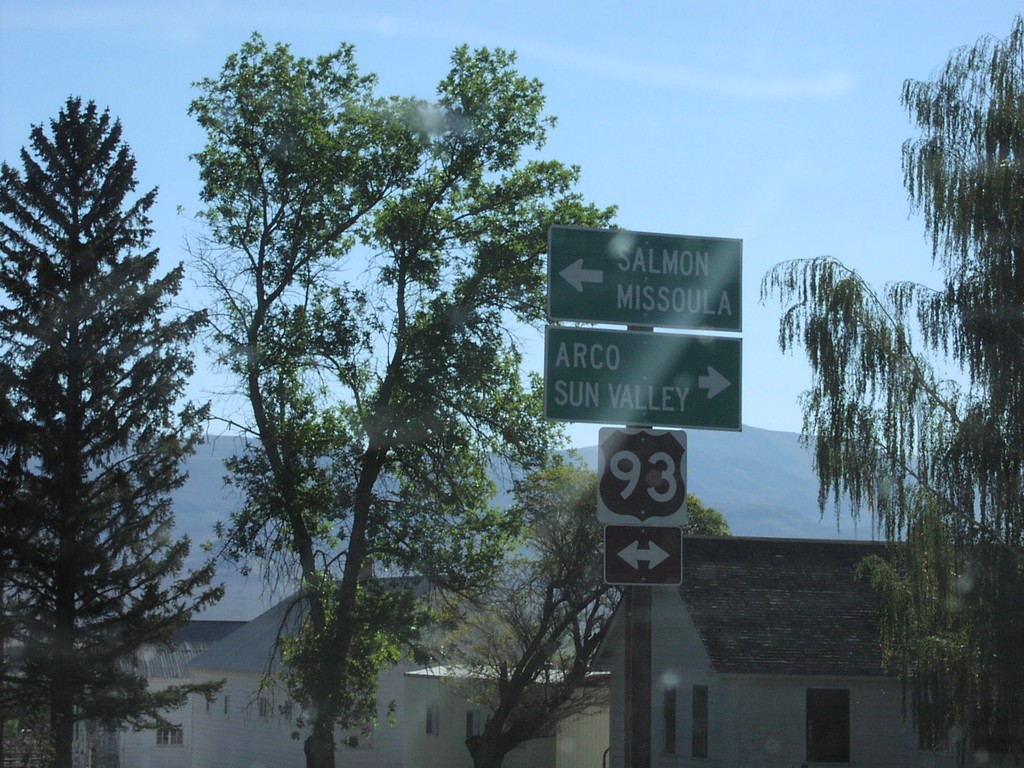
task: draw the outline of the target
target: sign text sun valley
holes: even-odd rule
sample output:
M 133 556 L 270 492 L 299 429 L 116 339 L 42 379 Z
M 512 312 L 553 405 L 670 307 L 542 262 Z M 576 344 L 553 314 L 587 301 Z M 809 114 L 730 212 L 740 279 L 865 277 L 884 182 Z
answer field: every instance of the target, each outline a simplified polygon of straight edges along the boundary
M 545 363 L 545 408 L 547 417 L 556 420 L 619 424 L 652 424 L 664 426 L 740 430 L 741 339 L 728 337 L 687 336 L 556 326 L 548 326 L 546 338 Z

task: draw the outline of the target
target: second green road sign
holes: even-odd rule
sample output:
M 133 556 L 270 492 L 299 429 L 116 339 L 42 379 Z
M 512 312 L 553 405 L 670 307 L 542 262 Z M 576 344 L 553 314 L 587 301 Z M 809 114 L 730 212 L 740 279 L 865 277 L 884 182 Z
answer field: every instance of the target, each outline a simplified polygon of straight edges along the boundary
M 741 431 L 741 359 L 742 341 L 738 338 L 623 331 L 572 327 L 549 326 L 546 335 L 544 391 L 546 417 L 553 420 L 610 424 L 641 424 L 668 427 Z

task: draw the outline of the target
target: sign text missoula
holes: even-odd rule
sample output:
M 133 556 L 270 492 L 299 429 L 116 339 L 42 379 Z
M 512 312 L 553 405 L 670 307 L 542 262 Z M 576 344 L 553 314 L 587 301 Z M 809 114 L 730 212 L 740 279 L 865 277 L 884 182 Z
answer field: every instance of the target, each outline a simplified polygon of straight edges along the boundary
M 741 331 L 741 275 L 742 241 L 731 239 L 662 235 L 621 230 L 604 230 L 554 226 L 549 231 L 549 315 L 550 319 L 690 329 Z

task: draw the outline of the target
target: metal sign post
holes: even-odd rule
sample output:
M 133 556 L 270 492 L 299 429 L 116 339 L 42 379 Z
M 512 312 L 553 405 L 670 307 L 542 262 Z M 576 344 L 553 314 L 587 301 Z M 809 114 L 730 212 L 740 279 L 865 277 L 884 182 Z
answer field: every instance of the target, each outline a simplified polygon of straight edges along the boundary
M 645 586 L 627 586 L 626 643 L 624 666 L 629 687 L 627 694 L 626 738 L 627 742 L 625 768 L 651 768 L 652 652 L 652 601 L 651 590 Z M 685 486 L 685 438 L 684 449 L 680 456 L 678 471 Z M 653 434 L 648 431 L 651 427 L 633 425 L 638 435 Z M 652 328 L 629 326 L 631 332 L 650 331 Z M 636 437 L 625 445 L 632 447 L 637 446 Z M 609 444 L 614 442 L 614 435 L 605 434 Z M 669 474 L 674 477 L 677 471 L 674 467 Z M 655 482 L 647 484 L 657 488 L 660 484 Z M 637 456 L 643 451 L 637 450 Z
M 625 701 L 625 734 L 627 742 L 625 752 L 625 768 L 650 768 L 651 758 L 651 735 L 652 653 L 651 590 L 645 586 L 627 586 L 624 594 L 626 626 L 625 631 L 625 670 L 627 687 Z

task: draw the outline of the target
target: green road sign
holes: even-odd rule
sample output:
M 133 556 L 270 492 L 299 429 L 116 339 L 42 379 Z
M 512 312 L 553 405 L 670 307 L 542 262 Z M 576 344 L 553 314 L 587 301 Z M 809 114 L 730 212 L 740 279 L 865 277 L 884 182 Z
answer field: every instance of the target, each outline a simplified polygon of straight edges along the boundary
M 553 320 L 619 324 L 701 330 L 742 331 L 741 279 L 742 241 L 737 239 L 679 236 L 626 231 L 553 226 L 549 231 L 548 274 L 548 315 Z
M 624 331 L 549 325 L 546 335 L 545 366 L 545 416 L 551 420 L 595 423 L 731 430 L 741 431 L 741 372 L 742 342 L 739 338 Z

